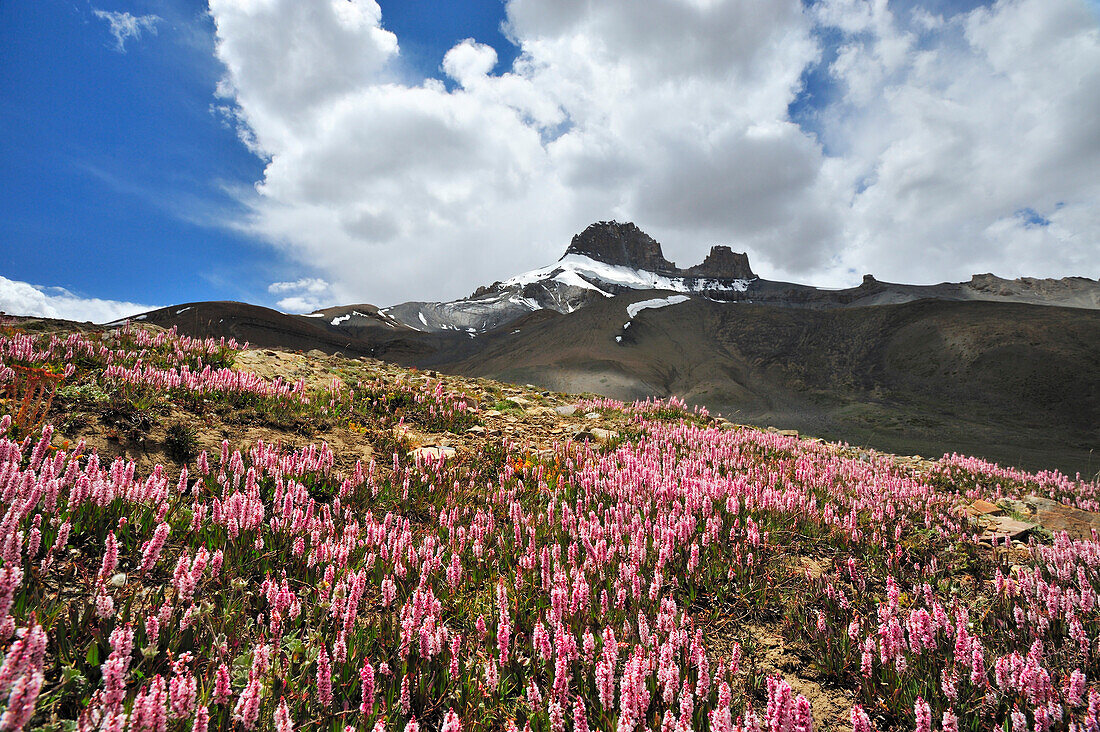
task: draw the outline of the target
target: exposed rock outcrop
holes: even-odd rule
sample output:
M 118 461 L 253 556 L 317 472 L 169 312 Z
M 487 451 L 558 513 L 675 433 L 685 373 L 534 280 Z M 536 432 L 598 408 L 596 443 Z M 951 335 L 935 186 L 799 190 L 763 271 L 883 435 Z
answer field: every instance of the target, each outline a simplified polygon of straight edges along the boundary
M 711 247 L 710 252 L 701 264 L 691 267 L 684 271 L 684 276 L 719 279 L 755 279 L 756 275 L 752 272 L 746 253 L 734 253 L 729 246 L 719 246 Z
M 614 221 L 593 223 L 582 232 L 574 236 L 567 250 L 566 255 L 574 254 L 581 255 L 609 264 L 623 266 L 646 271 L 676 276 L 680 274 L 675 264 L 665 259 L 660 244 L 632 223 L 621 223 Z
M 756 278 L 749 265 L 747 254 L 733 252 L 729 246 L 714 246 L 702 263 L 682 270 L 664 257 L 660 243 L 638 228 L 635 224 L 628 222 L 605 221 L 592 224 L 582 232 L 574 236 L 565 254 L 582 255 L 604 263 L 676 277 L 727 280 L 750 280 Z

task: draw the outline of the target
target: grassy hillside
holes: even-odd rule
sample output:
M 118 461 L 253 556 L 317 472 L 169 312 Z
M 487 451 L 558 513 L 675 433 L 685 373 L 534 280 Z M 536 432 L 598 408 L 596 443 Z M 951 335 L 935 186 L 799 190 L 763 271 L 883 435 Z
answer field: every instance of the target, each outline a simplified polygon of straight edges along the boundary
M 1092 641 L 1100 632 L 1098 542 L 1034 527 L 1014 541 L 991 537 L 1004 526 L 966 507 L 977 498 L 1000 502 L 1019 519 L 1028 494 L 1059 503 L 1086 527 L 1100 506 L 1100 487 L 1052 473 L 1028 474 L 967 457 L 916 462 L 734 425 L 673 401 L 624 404 L 397 368 L 377 361 L 255 350 L 148 329 L 35 335 L 8 328 L 0 340 L 0 382 L 9 387 L 2 411 L 19 411 L 29 374 L 61 382 L 43 426 L 0 417 L 0 651 L 0 729 L 524 729 L 929 729 L 1088 728 L 1100 723 L 1099 661 Z

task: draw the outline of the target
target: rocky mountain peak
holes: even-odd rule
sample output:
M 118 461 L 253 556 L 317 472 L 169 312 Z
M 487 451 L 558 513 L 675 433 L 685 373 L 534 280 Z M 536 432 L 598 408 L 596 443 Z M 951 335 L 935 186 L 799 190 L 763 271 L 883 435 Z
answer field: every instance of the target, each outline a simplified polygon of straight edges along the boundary
M 732 251 L 730 247 L 718 245 L 711 248 L 710 252 L 701 264 L 689 268 L 683 273 L 688 276 L 716 279 L 742 279 L 749 280 L 757 278 L 750 267 L 746 253 L 737 253 Z
M 609 264 L 658 273 L 679 274 L 675 264 L 664 258 L 660 243 L 642 231 L 635 224 L 628 222 L 604 221 L 589 225 L 584 231 L 574 236 L 565 254 L 582 255 Z

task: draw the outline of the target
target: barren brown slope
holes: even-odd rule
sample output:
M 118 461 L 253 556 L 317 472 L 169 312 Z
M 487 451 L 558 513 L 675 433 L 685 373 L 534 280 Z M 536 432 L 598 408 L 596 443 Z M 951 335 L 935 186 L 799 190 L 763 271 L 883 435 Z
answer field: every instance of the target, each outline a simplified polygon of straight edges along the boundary
M 661 295 L 648 290 L 599 301 L 566 316 L 542 310 L 475 339 L 459 333 L 429 334 L 391 325 L 373 314 L 333 326 L 328 318 L 293 316 L 239 303 L 197 303 L 149 313 L 146 321 L 202 336 L 230 336 L 262 346 L 373 356 L 405 365 L 532 384 L 559 391 L 590 392 L 626 399 L 676 394 L 741 422 L 790 428 L 893 452 L 934 456 L 955 450 L 1033 469 L 1053 468 L 1094 475 L 1100 462 L 1100 311 L 1007 303 L 925 300 L 896 305 L 824 310 L 713 302 L 700 298 L 666 308 L 643 310 L 624 331 L 627 304 Z
M 245 303 L 226 301 L 213 301 L 184 304 L 152 311 L 140 317 L 140 322 L 167 328 L 175 325 L 181 333 L 194 337 L 234 338 L 241 343 L 247 342 L 253 346 L 305 351 L 319 350 L 328 354 L 339 353 L 348 356 L 381 355 L 385 353 L 390 360 L 405 361 L 424 358 L 435 350 L 432 340 L 418 337 L 424 335 L 408 329 L 387 326 L 378 318 L 372 318 L 364 325 L 353 328 L 332 326 L 329 318 L 285 314 L 275 310 Z M 373 316 L 377 309 L 372 306 L 361 305 L 357 307 Z
M 1004 303 L 923 301 L 898 305 L 819 312 L 698 300 L 660 309 L 642 310 L 627 330 L 624 297 L 490 338 L 483 351 L 448 365 L 433 359 L 440 368 L 572 391 L 594 391 L 620 398 L 676 394 L 741 421 L 790 427 L 893 451 L 934 455 L 957 450 L 1027 467 L 1096 472 L 1100 465 L 1090 462 L 1090 450 L 1100 445 L 1100 312 Z

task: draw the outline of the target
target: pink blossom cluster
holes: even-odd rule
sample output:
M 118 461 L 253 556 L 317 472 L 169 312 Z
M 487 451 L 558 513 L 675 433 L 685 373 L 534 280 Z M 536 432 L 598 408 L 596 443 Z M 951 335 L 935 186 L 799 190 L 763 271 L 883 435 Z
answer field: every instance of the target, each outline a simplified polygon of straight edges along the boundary
M 971 483 L 980 490 L 970 492 L 974 497 L 997 498 L 1004 496 L 1011 497 L 1024 489 L 1033 494 L 1067 503 L 1084 510 L 1100 511 L 1100 487 L 1097 483 L 1084 481 L 1079 474 L 1074 480 L 1057 471 L 1042 471 L 1031 473 L 1014 468 L 1002 466 L 979 458 L 952 454 L 944 456 L 936 465 L 933 475 L 939 475 L 953 485 L 957 482 L 961 487 Z
M 491 709 L 505 728 L 658 730 L 811 730 L 816 721 L 794 678 L 754 674 L 736 640 L 715 638 L 709 607 L 756 607 L 763 616 L 787 611 L 789 642 L 802 644 L 823 673 L 856 695 L 845 721 L 864 732 L 884 707 L 903 728 L 989 728 L 1011 724 L 1044 731 L 1099 726 L 1100 542 L 1060 537 L 1011 560 L 980 545 L 959 505 L 975 490 L 950 461 L 958 486 L 908 472 L 884 459 L 852 460 L 835 446 L 747 429 L 721 429 L 699 420 L 648 419 L 671 405 L 635 409 L 641 436 L 609 448 L 563 442 L 548 459 L 509 445 L 491 470 L 472 463 L 414 460 L 402 455 L 340 473 L 327 445 L 288 450 L 259 441 L 249 449 L 199 455 L 194 471 L 156 468 L 143 476 L 125 459 L 101 466 L 98 454 L 50 449 L 51 426 L 37 440 L 0 438 L 0 639 L 6 649 L 0 684 L 13 729 L 32 720 L 44 679 L 75 663 L 95 680 L 77 720 L 80 729 L 290 729 L 339 720 L 352 728 L 477 729 L 489 724 L 474 710 Z M 430 415 L 467 409 L 460 399 L 431 382 L 402 389 Z M 24 578 L 60 577 L 84 613 L 62 615 L 65 597 L 35 608 L 44 591 Z M 108 656 L 91 672 L 90 644 Z M 1081 496 L 1093 489 L 1066 484 Z
M 305 392 L 305 382 L 301 379 L 292 384 L 279 380 L 269 381 L 250 372 L 227 368 L 212 369 L 209 365 L 194 373 L 187 365 L 177 368 L 160 368 L 139 362 L 132 367 L 109 365 L 102 375 L 107 382 L 125 386 L 149 388 L 160 391 L 180 391 L 198 394 L 225 393 L 249 394 L 270 398 L 295 400 L 308 404 L 308 397 Z
M 194 370 L 202 371 L 204 358 L 223 360 L 229 353 L 247 348 L 247 344 L 242 345 L 231 339 L 196 339 L 178 334 L 175 328 L 165 331 L 154 331 L 133 326 L 128 322 L 124 327 L 102 333 L 79 333 L 33 335 L 19 332 L 0 335 L 0 364 L 7 363 L 35 366 L 58 364 L 71 367 L 78 361 L 103 368 L 114 365 L 125 365 L 151 359 L 166 368 L 187 366 Z M 74 372 L 66 369 L 66 377 Z

